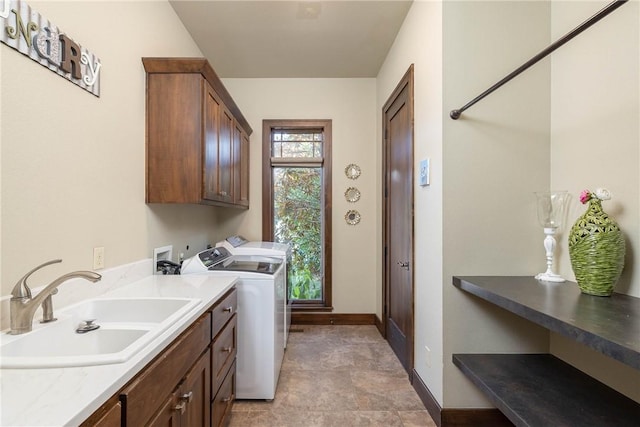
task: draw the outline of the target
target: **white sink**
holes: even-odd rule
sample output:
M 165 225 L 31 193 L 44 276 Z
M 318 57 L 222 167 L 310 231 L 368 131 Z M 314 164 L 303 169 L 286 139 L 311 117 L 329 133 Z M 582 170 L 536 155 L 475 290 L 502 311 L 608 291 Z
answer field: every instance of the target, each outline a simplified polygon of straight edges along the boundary
M 107 298 L 88 300 L 68 308 L 69 312 L 79 320 L 96 319 L 96 324 L 113 323 L 161 323 L 170 318 L 179 318 L 185 312 L 190 310 L 199 300 L 184 298 Z
M 59 311 L 56 315 L 59 320 L 45 325 L 34 326 L 34 331 L 20 335 L 1 334 L 0 339 L 0 368 L 49 368 L 87 366 L 116 363 L 122 363 L 135 354 L 187 313 L 199 303 L 200 299 L 178 298 L 112 298 L 88 300 Z M 80 334 L 75 331 L 83 320 L 95 319 L 94 323 L 100 325 L 99 329 Z

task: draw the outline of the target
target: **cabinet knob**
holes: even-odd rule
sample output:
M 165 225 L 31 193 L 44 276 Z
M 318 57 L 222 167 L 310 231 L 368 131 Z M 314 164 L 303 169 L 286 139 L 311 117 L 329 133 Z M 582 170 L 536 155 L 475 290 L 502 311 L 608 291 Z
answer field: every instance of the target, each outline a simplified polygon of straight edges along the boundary
M 190 404 L 193 399 L 193 393 L 191 390 L 190 392 L 182 394 L 179 399 L 180 399 L 180 403 L 177 404 L 174 408 L 175 411 L 179 411 L 181 413 L 179 414 L 184 414 L 187 405 L 189 402 Z
M 186 402 L 182 401 L 184 402 L 181 402 L 174 407 L 174 410 L 180 412 L 180 414 L 184 414 L 184 413 L 186 409 Z
M 227 196 L 227 192 L 225 191 L 221 191 L 220 190 L 219 195 L 223 196 Z
M 225 352 L 231 353 L 232 351 L 232 347 L 228 347 L 224 348 L 220 351 Z
M 181 396 L 181 400 L 187 403 L 191 403 L 191 402 L 193 399 L 193 392 L 191 391 L 187 393 L 185 393 Z
M 223 398 L 222 401 L 223 403 L 227 403 L 231 401 L 231 397 L 225 397 L 227 398 Z
M 224 307 L 223 312 L 227 312 L 231 313 L 233 312 L 233 308 L 234 307 L 230 306 L 225 308 Z

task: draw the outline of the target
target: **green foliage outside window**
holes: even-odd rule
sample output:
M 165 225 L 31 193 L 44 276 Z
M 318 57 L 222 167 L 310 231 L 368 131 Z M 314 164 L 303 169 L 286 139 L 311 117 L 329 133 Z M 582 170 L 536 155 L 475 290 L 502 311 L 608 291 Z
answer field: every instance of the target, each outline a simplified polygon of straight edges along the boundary
M 292 248 L 292 258 L 288 267 L 289 281 L 289 299 L 296 300 L 322 300 L 322 209 L 321 200 L 322 190 L 321 179 L 322 169 L 317 167 L 308 168 L 298 167 L 277 167 L 273 169 L 274 175 L 274 241 L 288 243 Z

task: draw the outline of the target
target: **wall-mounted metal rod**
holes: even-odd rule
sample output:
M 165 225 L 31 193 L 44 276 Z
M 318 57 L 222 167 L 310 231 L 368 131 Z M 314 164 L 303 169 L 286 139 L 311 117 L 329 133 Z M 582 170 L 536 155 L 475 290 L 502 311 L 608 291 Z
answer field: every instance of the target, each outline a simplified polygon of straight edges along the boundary
M 459 109 L 455 109 L 450 112 L 450 117 L 456 121 L 465 110 L 472 106 L 527 69 L 582 32 L 613 11 L 629 0 L 615 0 L 587 20 L 529 60 L 468 103 Z

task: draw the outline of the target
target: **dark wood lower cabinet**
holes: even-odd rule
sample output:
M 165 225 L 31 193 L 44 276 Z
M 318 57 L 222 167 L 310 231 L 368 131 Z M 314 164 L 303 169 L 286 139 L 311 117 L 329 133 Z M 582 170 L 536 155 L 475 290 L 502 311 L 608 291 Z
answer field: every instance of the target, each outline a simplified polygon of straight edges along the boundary
M 235 358 L 237 346 L 237 319 L 236 315 L 237 293 L 235 287 L 224 296 L 127 384 L 84 422 L 81 426 L 124 427 L 151 426 L 156 427 L 205 427 L 226 425 L 235 396 Z
M 187 374 L 178 386 L 169 396 L 158 411 L 147 425 L 151 427 L 195 427 L 211 425 L 211 352 L 208 348 Z
M 156 417 L 160 407 L 166 403 L 166 399 L 178 389 L 178 393 L 182 392 L 181 385 L 185 383 L 190 372 L 198 366 L 198 360 L 205 356 L 208 362 L 210 355 L 208 348 L 210 344 L 211 324 L 211 313 L 206 313 L 153 362 L 149 365 L 127 386 L 120 392 L 120 400 L 124 408 L 123 417 L 125 426 L 138 426 L 145 425 L 152 419 Z M 181 402 L 177 402 L 175 407 L 179 408 Z

